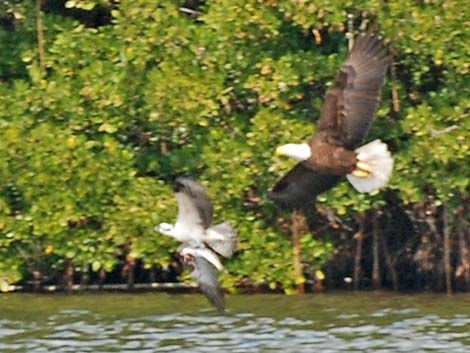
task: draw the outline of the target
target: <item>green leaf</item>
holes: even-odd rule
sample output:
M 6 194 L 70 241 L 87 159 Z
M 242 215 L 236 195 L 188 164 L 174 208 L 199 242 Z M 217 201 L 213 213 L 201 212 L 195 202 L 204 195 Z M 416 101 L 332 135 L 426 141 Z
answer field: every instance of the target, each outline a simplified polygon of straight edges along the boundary
M 77 6 L 77 5 L 76 1 L 72 0 L 68 0 L 67 2 L 66 0 L 65 7 L 68 8 L 73 8 Z
M 92 271 L 95 272 L 96 272 L 100 270 L 102 266 L 100 261 L 96 260 L 92 262 Z
M 10 285 L 7 279 L 1 278 L 0 279 L 0 291 L 3 292 L 8 292 L 10 289 Z

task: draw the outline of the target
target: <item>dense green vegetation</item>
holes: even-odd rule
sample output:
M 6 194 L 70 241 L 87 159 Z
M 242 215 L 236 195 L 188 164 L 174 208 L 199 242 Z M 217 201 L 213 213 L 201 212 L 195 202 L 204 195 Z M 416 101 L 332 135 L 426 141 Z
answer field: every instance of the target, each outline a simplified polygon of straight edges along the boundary
M 10 1 L 0 2 L 0 275 L 1 287 L 18 282 L 60 282 L 64 274 L 72 281 L 71 272 L 96 280 L 96 273 L 140 273 L 164 273 L 177 243 L 153 231 L 153 224 L 174 219 L 176 210 L 171 181 L 176 174 L 190 173 L 207 186 L 214 201 L 216 221 L 231 219 L 236 225 L 241 238 L 240 252 L 226 264 L 229 272 L 221 278 L 225 287 L 233 289 L 239 284 L 264 285 L 289 292 L 306 279 L 314 279 L 317 285 L 325 272 L 328 287 L 343 286 L 343 277 L 355 275 L 355 285 L 397 287 L 401 289 L 443 289 L 447 277 L 447 288 L 470 289 L 469 175 L 470 171 L 470 9 L 459 1 L 385 1 L 216 0 L 158 1 L 142 0 Z M 365 25 L 378 29 L 389 42 L 395 60 L 383 91 L 382 103 L 368 141 L 379 137 L 390 145 L 395 157 L 395 171 L 388 188 L 372 195 L 358 194 L 345 182 L 320 198 L 308 218 L 309 230 L 300 228 L 304 278 L 296 278 L 292 261 L 291 214 L 277 209 L 265 196 L 271 184 L 293 164 L 272 158 L 277 144 L 307 138 L 313 131 L 324 93 L 347 53 L 348 14 L 353 15 L 355 32 Z

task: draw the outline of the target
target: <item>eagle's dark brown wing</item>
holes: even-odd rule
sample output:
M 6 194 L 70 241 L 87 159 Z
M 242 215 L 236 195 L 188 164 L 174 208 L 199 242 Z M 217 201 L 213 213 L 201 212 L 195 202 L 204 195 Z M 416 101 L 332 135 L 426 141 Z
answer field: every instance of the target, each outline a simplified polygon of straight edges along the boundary
M 341 68 L 339 74 L 326 94 L 323 107 L 318 124 L 318 131 L 326 131 L 339 144 L 349 149 L 353 149 L 359 145 L 367 134 L 373 120 L 379 101 L 381 88 L 387 68 L 392 58 L 385 53 L 385 47 L 377 36 L 371 33 L 367 33 L 358 37 L 354 46 Z
M 269 197 L 279 206 L 287 209 L 300 208 L 315 201 L 315 196 L 328 190 L 337 184 L 341 180 L 342 176 L 320 174 L 311 169 L 306 167 L 302 163 L 298 163 L 282 178 L 276 183 L 269 194 Z

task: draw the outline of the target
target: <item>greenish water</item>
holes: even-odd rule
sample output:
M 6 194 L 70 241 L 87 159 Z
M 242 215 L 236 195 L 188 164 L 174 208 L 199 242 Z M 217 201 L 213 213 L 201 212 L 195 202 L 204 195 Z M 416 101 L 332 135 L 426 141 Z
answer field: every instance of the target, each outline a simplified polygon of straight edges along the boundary
M 268 295 L 233 295 L 228 298 L 229 312 L 223 316 L 211 309 L 202 295 L 186 294 L 90 294 L 70 296 L 56 295 L 0 294 L 0 352 L 123 352 L 282 352 L 286 353 L 317 352 L 329 353 L 338 352 L 427 352 L 470 353 L 470 295 L 458 295 L 450 297 L 439 295 L 399 295 L 363 292 L 356 294 L 349 293 L 296 296 Z

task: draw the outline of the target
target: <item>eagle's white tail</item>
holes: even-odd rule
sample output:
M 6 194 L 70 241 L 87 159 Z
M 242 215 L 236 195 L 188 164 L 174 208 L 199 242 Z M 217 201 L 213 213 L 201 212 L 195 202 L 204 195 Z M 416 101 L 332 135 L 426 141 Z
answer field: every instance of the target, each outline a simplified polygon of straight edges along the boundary
M 225 257 L 231 257 L 236 250 L 238 245 L 238 239 L 236 231 L 232 224 L 227 221 L 206 229 L 206 236 L 205 241 L 207 245 L 219 254 Z
M 347 178 L 354 188 L 360 192 L 372 192 L 386 185 L 391 175 L 393 167 L 393 159 L 388 149 L 386 144 L 377 139 L 356 149 L 357 157 L 358 161 L 367 163 L 372 169 L 371 173 L 365 177 L 361 177 L 351 174 L 347 174 Z

